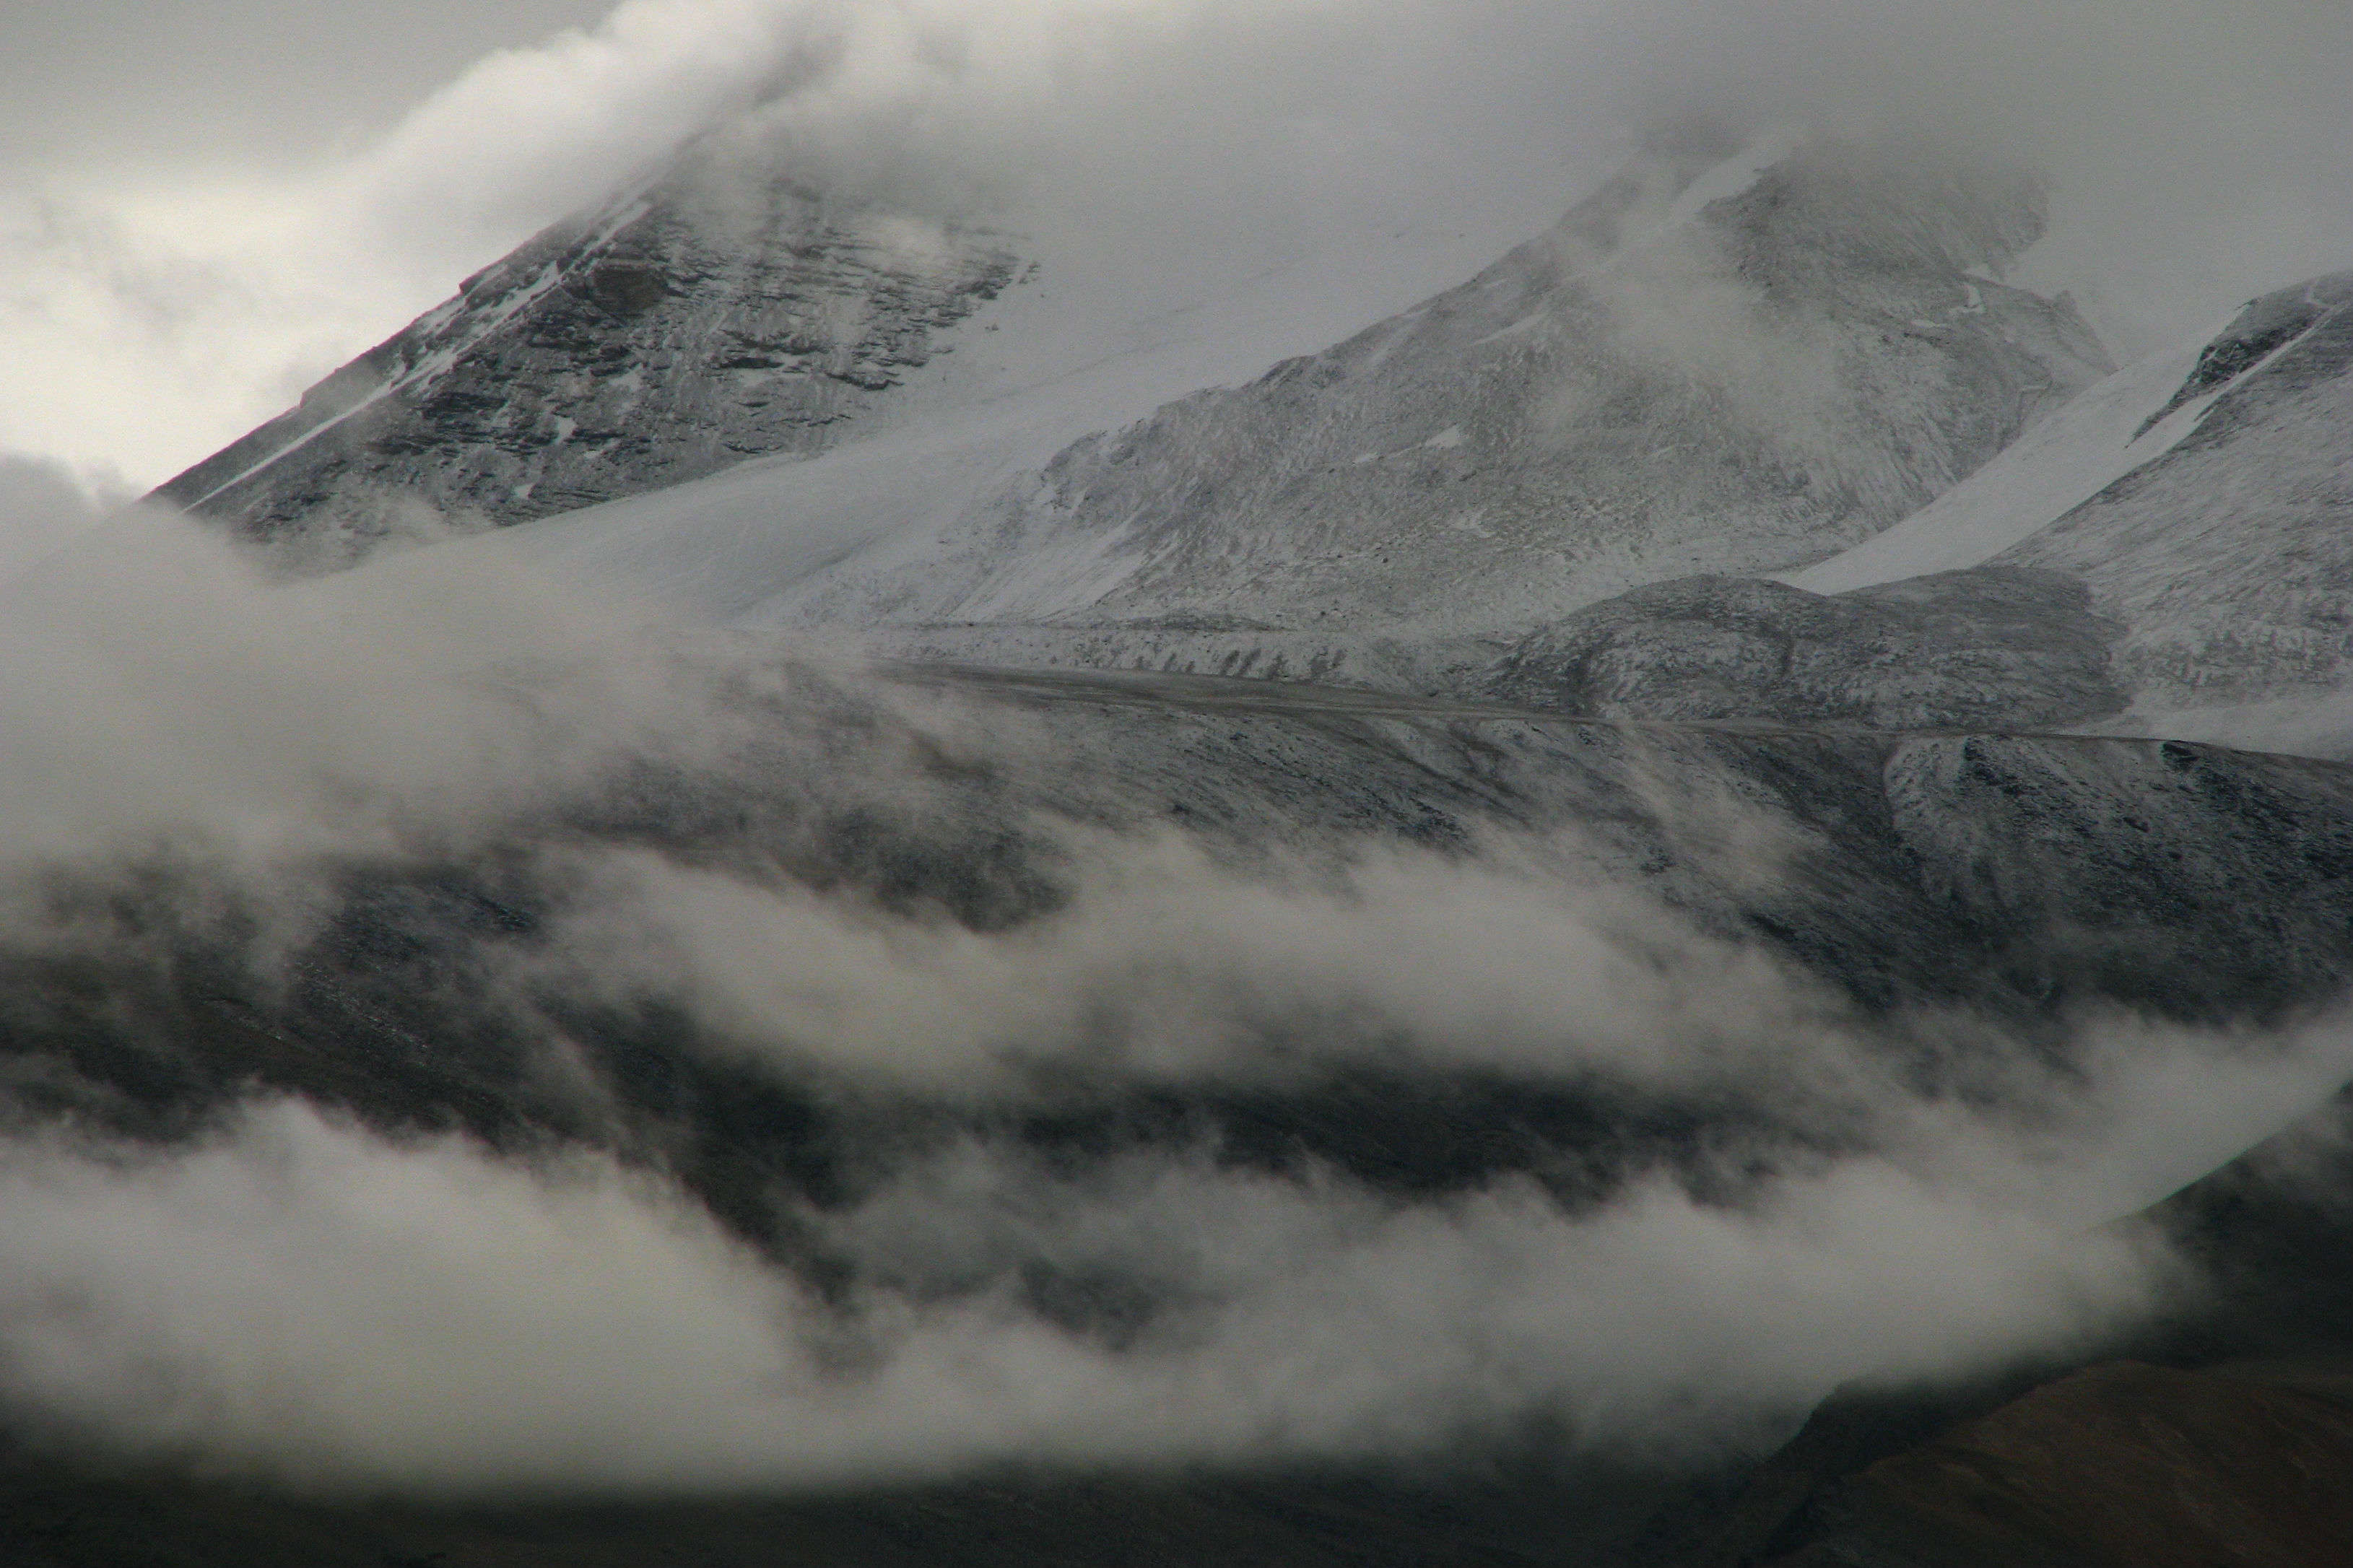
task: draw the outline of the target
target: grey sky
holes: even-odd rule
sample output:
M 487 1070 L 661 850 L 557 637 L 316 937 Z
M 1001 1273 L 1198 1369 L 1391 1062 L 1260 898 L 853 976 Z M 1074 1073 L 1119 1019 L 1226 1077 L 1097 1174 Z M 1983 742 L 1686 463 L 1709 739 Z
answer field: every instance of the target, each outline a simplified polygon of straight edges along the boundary
M 300 163 L 336 142 L 378 129 L 491 49 L 531 44 L 564 28 L 592 25 L 611 9 L 613 0 L 363 0 L 359 4 L 322 5 L 314 0 L 0 0 L 0 164 L 56 169 L 227 159 Z
M 1476 202 L 1562 209 L 1641 122 L 1682 110 L 1864 134 L 1904 122 L 2033 159 L 2053 174 L 2055 225 L 2020 280 L 2075 293 L 2121 358 L 2192 333 L 2252 293 L 2353 261 L 2353 10 L 2337 0 L 2269 0 L 2227 7 L 2169 0 L 514 0 L 496 6 L 412 0 L 340 7 L 279 0 L 0 0 L 0 451 L 47 456 L 138 486 L 156 481 L 283 406 L 310 381 L 445 296 L 459 278 L 698 128 L 737 112 L 815 40 L 849 44 L 786 108 L 801 145 L 832 159 L 1026 182 L 1113 227 L 1143 225 L 1201 255 L 1280 226 L 1303 245 L 1356 232 L 1373 209 L 1437 216 Z

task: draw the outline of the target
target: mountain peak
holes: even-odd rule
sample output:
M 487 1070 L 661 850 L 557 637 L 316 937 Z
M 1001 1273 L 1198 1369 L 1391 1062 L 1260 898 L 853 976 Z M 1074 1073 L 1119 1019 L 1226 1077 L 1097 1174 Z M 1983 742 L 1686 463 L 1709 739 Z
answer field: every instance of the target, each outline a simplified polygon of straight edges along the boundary
M 823 451 L 883 408 L 905 374 L 938 352 L 940 333 L 1012 284 L 1023 265 L 994 234 L 829 198 L 785 178 L 724 187 L 690 163 L 591 215 L 559 223 L 465 281 L 455 297 L 311 388 L 296 407 L 159 488 L 157 499 L 221 520 L 305 565 L 335 565 L 405 531 L 518 522 L 691 479 L 754 456 Z
M 1162 632 L 1175 616 L 1236 615 L 1284 634 L 1251 644 L 1284 667 L 1339 670 L 1329 639 L 1422 643 L 1506 635 L 1640 584 L 1700 572 L 1754 573 L 1806 564 L 1888 527 L 1979 466 L 2111 365 L 2072 310 L 1997 282 L 1992 274 L 2042 231 L 2041 184 L 2015 169 L 1977 170 L 1780 132 L 1737 143 L 1694 137 L 1645 149 L 1556 226 L 1463 284 L 1245 386 L 1198 392 L 1132 426 L 1084 438 L 921 548 L 901 542 L 786 588 L 773 613 L 812 621 L 909 625 L 906 651 L 1057 663 L 1037 629 L 1055 626 L 1081 663 L 1132 644 L 1137 657 L 1250 660 L 1240 645 L 1177 654 Z

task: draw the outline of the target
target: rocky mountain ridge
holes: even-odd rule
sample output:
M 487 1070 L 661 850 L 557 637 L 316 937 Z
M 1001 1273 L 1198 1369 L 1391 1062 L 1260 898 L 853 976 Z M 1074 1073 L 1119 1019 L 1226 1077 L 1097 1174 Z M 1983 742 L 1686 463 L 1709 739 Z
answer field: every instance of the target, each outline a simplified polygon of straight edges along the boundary
M 891 392 L 941 348 L 942 332 L 1015 283 L 1025 265 L 996 236 L 829 199 L 787 180 L 726 176 L 694 161 L 588 216 L 557 225 L 464 283 L 458 296 L 312 388 L 296 408 L 162 486 L 156 499 L 223 521 L 290 558 L 332 566 L 396 540 L 543 517 L 689 480 L 756 456 L 817 453 L 853 435 L 891 405 Z
M 1233 617 L 1330 650 L 1307 664 L 1345 668 L 1349 644 L 1377 637 L 1406 644 L 1516 632 L 1533 620 L 1661 576 L 1800 564 L 1884 529 L 1970 472 L 2109 366 L 2072 310 L 1994 283 L 1991 275 L 2041 230 L 2040 191 L 2021 175 L 1910 177 L 1849 147 L 1766 142 L 1655 150 L 1581 205 L 1556 229 L 1456 289 L 1245 387 L 1197 394 L 1131 428 L 1084 439 L 937 538 L 888 541 L 786 591 L 758 614 L 772 625 L 861 626 L 892 652 L 949 648 L 986 663 L 992 647 L 1067 637 L 1070 662 L 1139 662 L 1095 651 L 1181 618 Z

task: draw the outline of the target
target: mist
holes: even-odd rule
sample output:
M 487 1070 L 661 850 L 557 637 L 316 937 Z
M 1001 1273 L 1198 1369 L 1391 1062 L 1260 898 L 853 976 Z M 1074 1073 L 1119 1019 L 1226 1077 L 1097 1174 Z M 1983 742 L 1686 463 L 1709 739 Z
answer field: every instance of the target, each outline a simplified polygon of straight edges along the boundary
M 581 825 L 640 810 L 643 769 L 747 779 L 768 799 L 838 797 L 961 835 L 955 778 L 1060 765 L 1050 737 L 1019 721 L 676 626 L 563 581 L 462 568 L 273 584 L 210 530 L 140 508 L 85 531 L 10 586 L 0 717 L 17 738 L 0 770 L 0 949 L 139 976 L 225 952 L 255 997 L 290 984 L 363 865 L 392 876 L 479 859 L 549 891 L 533 940 L 499 948 L 442 1007 L 452 1053 L 482 1016 L 518 1040 L 582 1136 L 493 1142 L 248 1092 L 165 1138 L 111 1130 L 102 1100 L 47 1116 L 23 1056 L 0 1163 L 0 1397 L 18 1428 L 111 1451 L 328 1489 L 663 1490 L 863 1484 L 1015 1468 L 1407 1463 L 1550 1430 L 1577 1451 L 1679 1463 L 1768 1442 L 1839 1384 L 1957 1376 L 2102 1342 L 2201 1289 L 2160 1233 L 2126 1216 L 2289 1122 L 2353 1070 L 2353 1030 L 2323 1016 L 2263 1034 L 2166 1026 L 2120 1011 L 2073 1019 L 2063 1048 L 1962 1008 L 1888 1020 L 1768 953 L 1603 878 L 1604 847 L 1569 832 L 1408 849 L 1344 834 L 1251 843 L 1029 809 L 1016 818 L 1018 908 L 986 918 L 796 870 L 791 827 L 754 857 L 604 838 Z M 1022 1118 L 1162 1092 L 1299 1095 L 1367 1071 L 1403 1086 L 1501 1081 L 1738 1110 L 1713 1131 L 1559 1163 L 1538 1151 L 1437 1187 L 1396 1186 L 1325 1159 L 1240 1160 L 1211 1126 L 1072 1159 L 1019 1136 Z M 575 1037 L 586 1012 L 653 1007 L 692 1024 L 676 1048 L 849 1110 L 864 1133 L 844 1185 L 823 1197 L 772 1191 L 768 1240 L 723 1220 L 651 1150 L 593 1134 L 611 1085 Z M 1729 799 L 1704 824 L 1763 882 L 1788 848 Z M 1906 1040 L 1968 1068 L 1922 1076 Z
M 1064 262 L 1065 276 L 1117 279 L 1139 321 L 1282 260 L 1350 254 L 1408 228 L 1488 236 L 1493 254 L 1547 226 L 1654 124 L 1700 116 L 1742 131 L 1788 124 L 1853 138 L 1906 132 L 2040 166 L 2054 182 L 2052 233 L 2027 260 L 2030 287 L 2074 291 L 2121 361 L 2189 337 L 2252 294 L 2340 264 L 2353 246 L 2343 154 L 2353 129 L 2339 79 L 2352 21 L 2319 0 L 2226 17 L 2187 3 L 2079 6 L 1696 3 L 1640 7 L 1490 0 L 1445 11 L 1359 0 L 1247 5 L 1219 0 L 1039 0 L 1024 5 L 793 0 L 632 0 L 594 25 L 486 56 L 386 125 L 322 143 L 307 161 L 175 163 L 164 131 L 142 153 L 13 163 L 0 202 L 12 362 L 0 390 L 0 445 L 154 482 L 286 405 L 311 380 L 399 326 L 539 226 L 600 199 L 691 138 L 717 131 L 750 158 L 919 210 L 992 215 Z M 220 94 L 298 96 L 256 66 L 218 78 Z M 1392 310 L 1455 279 L 1400 278 Z
M 1335 1182 L 1292 1184 L 1181 1163 L 1116 1171 L 1082 1186 L 971 1161 L 921 1173 L 832 1223 L 878 1279 L 842 1306 L 763 1266 L 679 1196 L 593 1163 L 531 1172 L 453 1143 L 398 1148 L 284 1108 L 259 1111 L 233 1142 L 161 1163 L 16 1146 L 0 1176 L 12 1212 L 1 1334 L 11 1404 L 140 1453 L 331 1487 L 700 1489 L 921 1479 L 977 1467 L 1165 1466 L 1419 1458 L 1543 1419 L 1573 1421 L 1583 1444 L 1644 1457 L 1704 1454 L 1773 1431 L 1844 1378 L 1935 1373 L 2091 1336 L 2147 1304 L 2168 1277 L 2161 1252 L 2138 1237 L 2084 1238 L 2021 1212 L 1981 1209 L 1865 1163 L 1772 1191 L 1750 1213 L 1703 1207 L 1669 1185 L 1648 1185 L 1577 1221 L 1512 1184 L 1442 1205 L 1401 1205 Z M 1039 1317 L 1010 1286 L 1019 1266 L 1112 1267 L 1143 1258 L 1193 1298 L 1139 1342 L 1115 1346 Z

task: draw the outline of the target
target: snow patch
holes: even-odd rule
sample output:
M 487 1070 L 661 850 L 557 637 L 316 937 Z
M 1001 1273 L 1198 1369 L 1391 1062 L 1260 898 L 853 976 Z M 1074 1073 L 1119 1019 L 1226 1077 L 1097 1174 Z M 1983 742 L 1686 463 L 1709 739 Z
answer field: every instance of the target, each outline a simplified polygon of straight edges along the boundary
M 1783 127 L 1768 132 L 1740 153 L 1698 175 L 1678 196 L 1654 233 L 1663 233 L 1689 223 L 1709 205 L 1747 193 L 1770 170 L 1796 152 L 1807 139 L 1801 132 Z
M 2212 396 L 2186 405 L 2137 440 L 2134 433 L 2174 395 L 2198 362 L 2202 343 L 2150 357 L 2114 374 L 2078 395 L 1968 478 L 1894 527 L 1811 567 L 1777 578 L 1810 593 L 1833 594 L 1926 574 L 1978 566 L 2031 537 L 2130 472 L 2162 455 L 2191 433 Z

